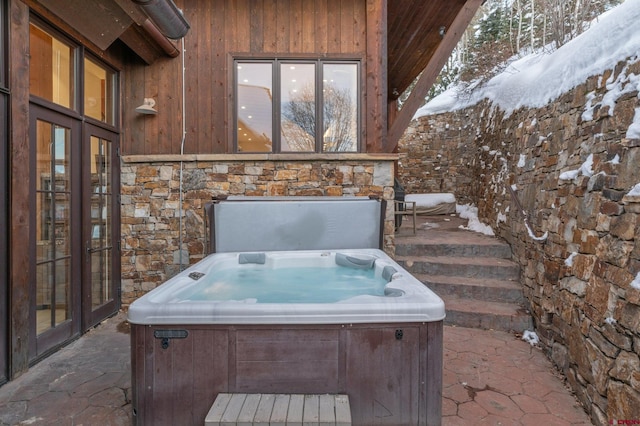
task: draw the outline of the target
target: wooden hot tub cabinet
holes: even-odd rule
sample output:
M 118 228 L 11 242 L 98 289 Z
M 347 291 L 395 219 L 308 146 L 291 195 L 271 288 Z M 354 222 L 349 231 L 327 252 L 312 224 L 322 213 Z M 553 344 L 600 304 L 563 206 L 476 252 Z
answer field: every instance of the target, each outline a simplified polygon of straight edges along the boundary
M 135 423 L 139 425 L 201 425 L 218 393 L 344 393 L 350 397 L 353 425 L 440 425 L 441 419 L 443 345 L 443 322 L 404 323 L 325 325 L 156 325 L 133 324 L 131 333 L 133 406 Z

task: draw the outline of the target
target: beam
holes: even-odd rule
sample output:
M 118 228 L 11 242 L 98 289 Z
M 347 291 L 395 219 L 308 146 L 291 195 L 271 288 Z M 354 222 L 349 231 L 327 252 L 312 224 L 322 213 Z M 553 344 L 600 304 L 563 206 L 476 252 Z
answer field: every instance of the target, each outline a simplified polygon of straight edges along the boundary
M 367 32 L 366 39 L 366 47 L 365 106 L 364 111 L 366 127 L 366 153 L 373 153 L 392 152 L 387 149 L 386 129 L 387 117 L 387 72 L 386 68 L 387 58 L 387 45 L 386 41 L 387 21 L 387 0 L 367 0 L 366 5 Z
M 390 128 L 387 137 L 387 144 L 390 150 L 386 152 L 396 152 L 399 140 L 411 121 L 417 110 L 424 101 L 426 96 L 453 50 L 457 44 L 480 6 L 484 0 L 468 0 L 459 12 L 451 25 L 447 30 L 442 40 L 438 46 L 432 58 L 423 71 L 414 88 L 393 122 L 390 122 Z

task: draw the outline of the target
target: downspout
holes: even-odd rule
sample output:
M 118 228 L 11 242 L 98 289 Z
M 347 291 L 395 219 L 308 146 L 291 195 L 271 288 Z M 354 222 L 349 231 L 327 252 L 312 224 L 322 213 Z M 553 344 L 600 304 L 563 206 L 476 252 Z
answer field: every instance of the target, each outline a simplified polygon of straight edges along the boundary
M 185 73 L 185 56 L 184 37 L 182 37 L 181 40 L 182 59 L 181 57 L 182 97 L 182 137 L 180 147 L 180 163 L 179 186 L 179 255 L 180 271 L 183 271 L 183 225 L 182 221 L 183 215 L 183 164 L 184 146 L 186 138 L 186 101 L 185 96 L 186 92 Z

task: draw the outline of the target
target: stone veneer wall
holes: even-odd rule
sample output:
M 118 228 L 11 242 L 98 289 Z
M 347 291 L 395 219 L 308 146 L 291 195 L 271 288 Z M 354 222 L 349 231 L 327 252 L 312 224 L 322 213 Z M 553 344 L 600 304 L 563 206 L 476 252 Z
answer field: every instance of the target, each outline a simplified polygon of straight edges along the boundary
M 181 268 L 181 253 L 183 268 L 200 260 L 205 256 L 204 217 L 204 205 L 217 195 L 276 196 L 380 196 L 387 200 L 384 245 L 385 252 L 394 254 L 393 181 L 395 155 L 345 155 L 308 156 L 302 155 L 293 156 L 279 155 L 278 160 L 264 159 L 266 156 L 237 155 L 215 156 L 207 155 L 149 157 L 139 156 L 123 157 L 121 177 L 122 303 L 125 307 L 138 297 L 154 288 L 179 272 Z M 182 244 L 180 248 L 180 157 L 183 161 L 182 182 L 183 199 L 182 204 Z
M 636 80 L 640 70 L 640 62 L 618 64 L 615 69 L 594 77 L 544 108 L 517 110 L 509 116 L 486 101 L 468 109 L 416 119 L 399 144 L 399 175 L 407 192 L 454 192 L 460 204 L 471 202 L 478 207 L 480 218 L 511 244 L 514 259 L 521 266 L 521 280 L 544 350 L 566 376 L 568 382 L 596 424 L 604 425 L 615 419 L 640 420 L 640 290 L 631 284 L 640 273 L 640 197 L 626 195 L 640 180 L 640 140 L 624 137 L 635 115 L 640 113 L 640 103 Z M 562 172 L 579 170 L 592 154 L 594 175 L 579 174 L 575 179 L 559 179 Z M 602 103 L 604 95 L 609 92 L 607 85 L 627 88 L 616 101 L 613 111 Z M 531 223 L 531 235 L 509 189 L 514 184 L 517 196 Z M 593 116 L 583 115 L 588 104 L 592 105 Z

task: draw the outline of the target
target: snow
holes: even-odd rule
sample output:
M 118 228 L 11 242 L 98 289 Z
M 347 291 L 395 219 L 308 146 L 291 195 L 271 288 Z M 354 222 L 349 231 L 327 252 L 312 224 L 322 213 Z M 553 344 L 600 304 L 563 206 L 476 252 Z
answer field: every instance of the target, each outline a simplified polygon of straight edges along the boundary
M 559 179 L 562 180 L 573 180 L 581 174 L 585 176 L 589 177 L 593 176 L 594 171 L 593 170 L 593 154 L 590 154 L 585 162 L 581 165 L 579 169 L 567 171 L 560 174 Z
M 519 156 L 519 160 L 517 164 L 518 169 L 519 168 L 523 168 L 526 164 L 526 155 L 524 154 L 520 154 Z
M 525 330 L 522 336 L 522 340 L 523 340 L 529 343 L 533 346 L 539 343 L 539 338 L 535 332 L 533 331 Z
M 454 193 L 430 193 L 426 194 L 409 194 L 405 196 L 405 201 L 411 202 L 415 202 L 416 206 L 429 208 L 437 206 L 441 204 L 451 203 L 455 203 L 456 199 Z
M 466 227 L 462 225 L 459 226 L 460 229 L 464 229 L 469 230 L 491 236 L 495 235 L 491 227 L 485 224 L 481 223 L 478 217 L 478 208 L 470 204 L 465 205 L 456 205 L 456 212 L 460 217 L 464 219 L 468 219 L 468 223 Z
M 613 317 L 609 316 L 610 317 L 605 318 L 605 323 L 612 325 L 616 324 L 617 322 Z
M 579 253 L 573 251 L 567 259 L 566 258 L 564 264 L 569 267 L 573 266 L 573 261 L 575 257 Z
M 640 290 L 640 271 L 636 276 L 634 280 L 630 283 L 632 288 L 634 288 Z
M 631 196 L 640 196 L 640 183 L 639 183 L 635 185 L 626 195 Z
M 548 237 L 548 231 L 545 232 L 541 237 L 537 237 L 532 230 L 527 222 L 525 222 L 525 225 L 528 232 L 529 237 L 536 241 L 545 241 Z
M 520 107 L 538 108 L 546 105 L 585 81 L 589 77 L 601 74 L 619 62 L 628 58 L 637 58 L 640 47 L 640 32 L 637 24 L 640 20 L 640 0 L 627 0 L 599 18 L 589 29 L 564 45 L 551 54 L 534 53 L 513 61 L 504 71 L 463 98 L 459 95 L 462 91 L 461 87 L 450 88 L 418 110 L 414 118 L 463 108 L 477 103 L 486 98 L 505 111 L 507 116 Z M 602 100 L 602 105 L 615 106 L 615 99 L 623 93 L 628 93 L 640 88 L 640 78 L 632 74 L 628 75 L 623 71 L 616 81 L 607 81 L 607 89 L 611 92 Z M 640 112 L 638 108 L 632 124 L 628 129 L 627 138 L 640 137 Z M 585 114 L 589 115 L 589 109 L 594 106 L 592 98 L 586 105 Z

